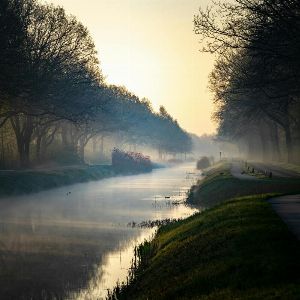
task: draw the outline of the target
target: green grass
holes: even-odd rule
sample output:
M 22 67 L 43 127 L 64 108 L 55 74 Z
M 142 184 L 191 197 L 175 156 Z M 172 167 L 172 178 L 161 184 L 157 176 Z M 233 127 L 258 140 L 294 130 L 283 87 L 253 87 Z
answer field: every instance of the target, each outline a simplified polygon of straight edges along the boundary
M 270 204 L 266 201 L 267 195 L 257 195 L 233 199 L 184 220 L 160 228 L 154 240 L 141 246 L 139 252 L 142 253 L 141 266 L 136 273 L 136 279 L 128 286 L 123 288 L 117 299 L 223 299 L 300 299 L 300 244 L 293 235 L 289 232 L 287 227 L 272 210 Z
M 0 196 L 24 194 L 48 189 L 70 184 L 75 183 L 101 179 L 116 175 L 111 166 L 107 165 L 90 167 L 86 166 L 81 166 L 70 168 L 63 168 L 56 170 L 35 170 L 13 171 L 0 171 Z
M 254 180 L 241 180 L 231 176 L 229 163 L 224 162 L 204 171 L 206 177 L 192 188 L 188 201 L 195 205 L 210 208 L 189 218 L 159 228 L 157 235 L 151 242 L 146 242 L 139 247 L 140 265 L 134 272 L 134 276 L 130 284 L 114 290 L 118 299 L 206 299 L 242 299 L 300 299 L 300 243 L 283 222 L 272 209 L 266 198 L 279 194 L 300 192 L 300 180 L 288 178 L 265 178 Z
M 188 197 L 188 202 L 194 205 L 204 207 L 211 207 L 227 199 L 249 195 L 271 193 L 281 194 L 292 193 L 300 193 L 300 178 L 263 178 L 255 180 L 243 180 L 233 177 L 230 173 L 230 163 L 224 163 L 214 168 L 210 169 L 206 174 L 207 176 L 196 185 L 191 188 L 191 191 Z
M 0 197 L 12 195 L 28 194 L 29 193 L 36 192 L 66 185 L 82 182 L 92 181 L 119 175 L 127 175 L 140 173 L 136 171 L 123 172 L 115 170 L 111 165 L 99 165 L 95 166 L 83 166 L 65 167 L 55 170 L 28 170 L 18 171 L 14 170 L 12 171 L 0 170 Z

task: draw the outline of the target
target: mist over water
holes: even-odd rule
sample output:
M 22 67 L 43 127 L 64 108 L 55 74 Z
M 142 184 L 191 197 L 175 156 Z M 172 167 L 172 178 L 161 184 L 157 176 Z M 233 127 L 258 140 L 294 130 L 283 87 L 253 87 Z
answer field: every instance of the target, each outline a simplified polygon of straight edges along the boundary
M 155 230 L 129 227 L 128 223 L 169 218 L 180 218 L 190 216 L 195 210 L 181 203 L 185 198 L 185 193 L 195 181 L 198 176 L 194 170 L 194 163 L 188 163 L 173 167 L 157 169 L 150 173 L 132 176 L 117 177 L 83 184 L 77 184 L 21 197 L 11 197 L 4 199 L 0 202 L 0 250 L 2 266 L 0 284 L 5 287 L 0 293 L 0 298 L 11 297 L 19 294 L 19 299 L 31 297 L 37 299 L 56 297 L 61 298 L 81 298 L 91 294 L 91 298 L 102 297 L 114 286 L 116 282 L 125 280 L 133 254 L 132 249 L 136 244 L 152 234 Z

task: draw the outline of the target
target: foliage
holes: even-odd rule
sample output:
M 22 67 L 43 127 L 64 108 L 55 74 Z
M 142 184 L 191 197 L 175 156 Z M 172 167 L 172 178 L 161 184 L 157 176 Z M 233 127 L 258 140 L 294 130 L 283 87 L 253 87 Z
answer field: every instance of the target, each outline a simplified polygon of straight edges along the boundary
M 205 169 L 209 167 L 210 165 L 210 161 L 208 157 L 205 156 L 201 158 L 197 161 L 197 169 Z
M 40 164 L 52 155 L 48 153 L 51 146 L 61 144 L 57 148 L 63 148 L 62 153 L 70 153 L 74 163 L 85 163 L 85 147 L 91 141 L 108 134 L 122 135 L 127 144 L 145 144 L 164 152 L 176 153 L 190 152 L 191 144 L 189 136 L 165 110 L 155 114 L 148 99 L 140 99 L 124 87 L 106 85 L 99 63 L 98 56 L 93 40 L 86 27 L 73 16 L 67 15 L 63 8 L 48 4 L 42 4 L 35 0 L 3 0 L 0 5 L 0 133 L 2 140 L 0 148 L 2 166 L 9 165 L 16 167 L 13 161 L 18 154 L 20 168 L 28 168 L 34 164 Z M 7 136 L 14 136 L 14 141 L 9 140 L 9 148 L 17 148 L 17 153 L 13 153 L 5 147 Z
M 217 2 L 205 10 L 201 9 L 194 19 L 194 25 L 195 33 L 199 35 L 203 44 L 203 50 L 217 54 L 217 60 L 210 78 L 210 87 L 213 92 L 217 110 L 213 117 L 219 122 L 219 134 L 220 140 L 225 140 L 248 143 L 250 153 L 256 150 L 252 145 L 254 140 L 258 145 L 264 159 L 268 158 L 268 153 L 272 152 L 273 159 L 278 160 L 284 158 L 288 161 L 299 162 L 299 145 L 298 140 L 299 124 L 299 80 L 300 62 L 298 54 L 300 47 L 299 31 L 300 25 L 299 13 L 300 9 L 299 1 L 267 0 L 260 1 L 244 0 L 238 0 L 231 2 Z M 281 144 L 279 136 L 284 135 L 285 144 Z M 286 158 L 279 152 L 287 152 Z
M 116 148 L 114 148 L 112 152 L 112 164 L 113 168 L 117 170 L 130 171 L 148 171 L 152 170 L 152 164 L 149 156 L 144 156 L 143 154 L 134 152 L 125 152 L 120 150 Z

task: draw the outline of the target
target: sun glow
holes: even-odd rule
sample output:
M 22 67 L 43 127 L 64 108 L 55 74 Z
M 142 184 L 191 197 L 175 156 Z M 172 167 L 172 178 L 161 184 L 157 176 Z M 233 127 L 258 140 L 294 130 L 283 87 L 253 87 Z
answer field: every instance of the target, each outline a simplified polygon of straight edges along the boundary
M 197 36 L 193 33 L 193 15 L 197 12 L 199 5 L 205 5 L 208 1 L 200 0 L 159 0 L 88 0 L 84 1 L 78 0 L 51 0 L 52 3 L 63 6 L 67 12 L 77 16 L 90 31 L 98 50 L 102 69 L 108 83 L 125 86 L 140 97 L 147 97 L 152 103 L 156 110 L 161 104 L 165 106 L 172 116 L 188 131 L 200 134 L 205 133 L 211 133 L 215 131 L 215 125 L 211 120 L 211 114 L 213 109 L 211 99 L 207 87 L 208 76 L 213 64 L 213 57 L 207 54 L 201 54 L 199 50 L 200 46 L 197 40 Z

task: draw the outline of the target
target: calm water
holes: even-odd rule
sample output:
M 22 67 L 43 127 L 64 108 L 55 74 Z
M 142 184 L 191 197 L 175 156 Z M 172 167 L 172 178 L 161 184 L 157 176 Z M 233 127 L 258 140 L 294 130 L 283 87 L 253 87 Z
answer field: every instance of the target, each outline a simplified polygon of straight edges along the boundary
M 132 176 L 117 177 L 94 182 L 73 185 L 26 196 L 3 199 L 0 202 L 0 299 L 104 299 L 108 289 L 112 289 L 116 282 L 125 281 L 131 262 L 134 246 L 152 235 L 155 229 L 132 228 L 128 223 L 169 218 L 182 218 L 190 215 L 196 211 L 182 203 L 186 197 L 185 193 L 196 180 L 198 176 L 194 168 L 194 162 L 174 167 L 155 170 L 151 173 Z

